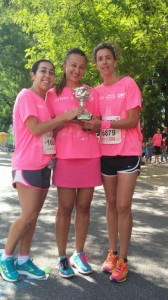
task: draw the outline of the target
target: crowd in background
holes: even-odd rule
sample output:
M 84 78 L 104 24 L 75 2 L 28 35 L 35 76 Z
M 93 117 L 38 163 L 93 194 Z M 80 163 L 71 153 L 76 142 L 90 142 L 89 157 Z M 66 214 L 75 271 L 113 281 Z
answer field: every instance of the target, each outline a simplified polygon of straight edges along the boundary
M 156 132 L 153 136 L 148 138 L 147 141 L 143 140 L 142 147 L 142 165 L 146 163 L 160 163 L 167 162 L 168 156 L 168 128 L 166 127 L 165 126 L 161 132 L 161 128 L 157 128 Z

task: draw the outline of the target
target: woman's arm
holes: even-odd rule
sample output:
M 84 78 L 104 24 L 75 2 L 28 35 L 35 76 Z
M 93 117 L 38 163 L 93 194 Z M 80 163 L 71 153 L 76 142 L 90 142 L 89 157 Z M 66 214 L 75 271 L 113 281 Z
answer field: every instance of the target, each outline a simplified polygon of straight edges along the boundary
M 77 116 L 83 113 L 84 111 L 85 110 L 81 107 L 76 107 L 71 110 L 67 112 L 48 121 L 43 122 L 39 122 L 38 118 L 31 116 L 26 119 L 25 124 L 30 131 L 34 136 L 37 136 L 47 132 L 56 128 L 63 125 L 65 123 L 72 120 Z
M 90 130 L 94 132 L 97 132 L 101 129 L 111 129 L 109 128 L 118 129 L 123 129 L 136 128 L 138 124 L 140 117 L 140 109 L 141 108 L 137 107 L 127 111 L 127 118 L 122 119 L 114 121 L 101 121 L 100 118 L 94 118 L 90 121 L 88 121 L 84 122 L 84 129 L 86 130 Z
M 140 108 L 138 107 L 136 108 L 134 108 L 127 111 L 128 116 L 127 117 L 127 118 L 114 121 L 111 121 L 111 125 L 110 128 L 119 129 L 123 129 L 136 128 L 138 124 L 140 117 Z

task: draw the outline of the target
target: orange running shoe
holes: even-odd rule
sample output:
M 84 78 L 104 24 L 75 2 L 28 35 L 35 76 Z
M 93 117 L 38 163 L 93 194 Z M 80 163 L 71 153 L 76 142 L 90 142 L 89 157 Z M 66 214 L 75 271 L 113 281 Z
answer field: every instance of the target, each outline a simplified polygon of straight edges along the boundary
M 119 260 L 118 260 L 115 268 L 111 276 L 110 275 L 110 280 L 112 280 L 118 282 L 122 282 L 126 281 L 126 277 L 128 272 L 128 265 L 124 260 L 123 258 L 119 258 Z
M 110 249 L 108 252 L 108 253 L 107 257 L 101 267 L 101 269 L 103 272 L 112 273 L 114 269 L 116 266 L 117 261 L 118 259 L 118 255 L 113 253 Z

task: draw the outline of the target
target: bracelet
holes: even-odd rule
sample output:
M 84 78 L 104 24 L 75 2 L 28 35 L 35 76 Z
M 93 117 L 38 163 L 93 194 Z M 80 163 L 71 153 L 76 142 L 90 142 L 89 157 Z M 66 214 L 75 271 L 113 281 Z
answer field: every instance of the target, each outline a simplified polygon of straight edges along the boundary
M 101 131 L 103 129 L 107 129 L 111 128 L 111 121 L 105 120 L 104 119 L 101 123 Z

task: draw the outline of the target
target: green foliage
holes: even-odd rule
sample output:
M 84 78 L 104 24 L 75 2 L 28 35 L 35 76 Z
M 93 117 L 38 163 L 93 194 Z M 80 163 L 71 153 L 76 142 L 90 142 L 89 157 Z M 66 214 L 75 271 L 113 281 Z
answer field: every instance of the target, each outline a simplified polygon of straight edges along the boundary
M 160 127 L 164 125 L 168 125 L 168 91 L 167 86 L 168 62 L 168 12 L 167 1 L 155 0 L 125 0 L 121 1 L 117 0 L 112 1 L 110 0 L 59 0 L 55 1 L 51 0 L 12 0 L 8 1 L 3 1 L 0 5 L 1 12 L 0 31 L 0 44 L 2 51 L 0 55 L 0 65 L 2 78 L 1 83 L 0 106 L 11 107 L 4 111 L 0 110 L 0 131 L 2 128 L 2 124 L 7 124 L 9 120 L 5 113 L 11 114 L 10 110 L 16 95 L 20 88 L 30 84 L 27 69 L 29 69 L 34 61 L 38 59 L 45 58 L 52 60 L 56 66 L 58 82 L 62 71 L 62 63 L 67 51 L 73 47 L 79 47 L 84 50 L 88 57 L 90 62 L 83 81 L 95 87 L 101 80 L 95 68 L 92 57 L 92 53 L 95 46 L 102 41 L 114 41 L 118 43 L 122 50 L 119 65 L 119 71 L 134 77 L 142 90 L 143 98 L 143 102 L 142 121 L 145 128 L 145 133 L 147 136 L 155 132 L 156 127 Z
M 21 88 L 30 84 L 25 67 L 24 50 L 25 52 L 25 39 L 23 35 L 17 25 L 13 24 L 13 27 L 9 24 L 3 24 L 0 28 L 0 48 L 2 49 L 0 55 L 1 84 L 0 95 L 0 130 L 7 130 L 12 121 L 12 111 L 13 103 L 15 99 L 16 95 Z

